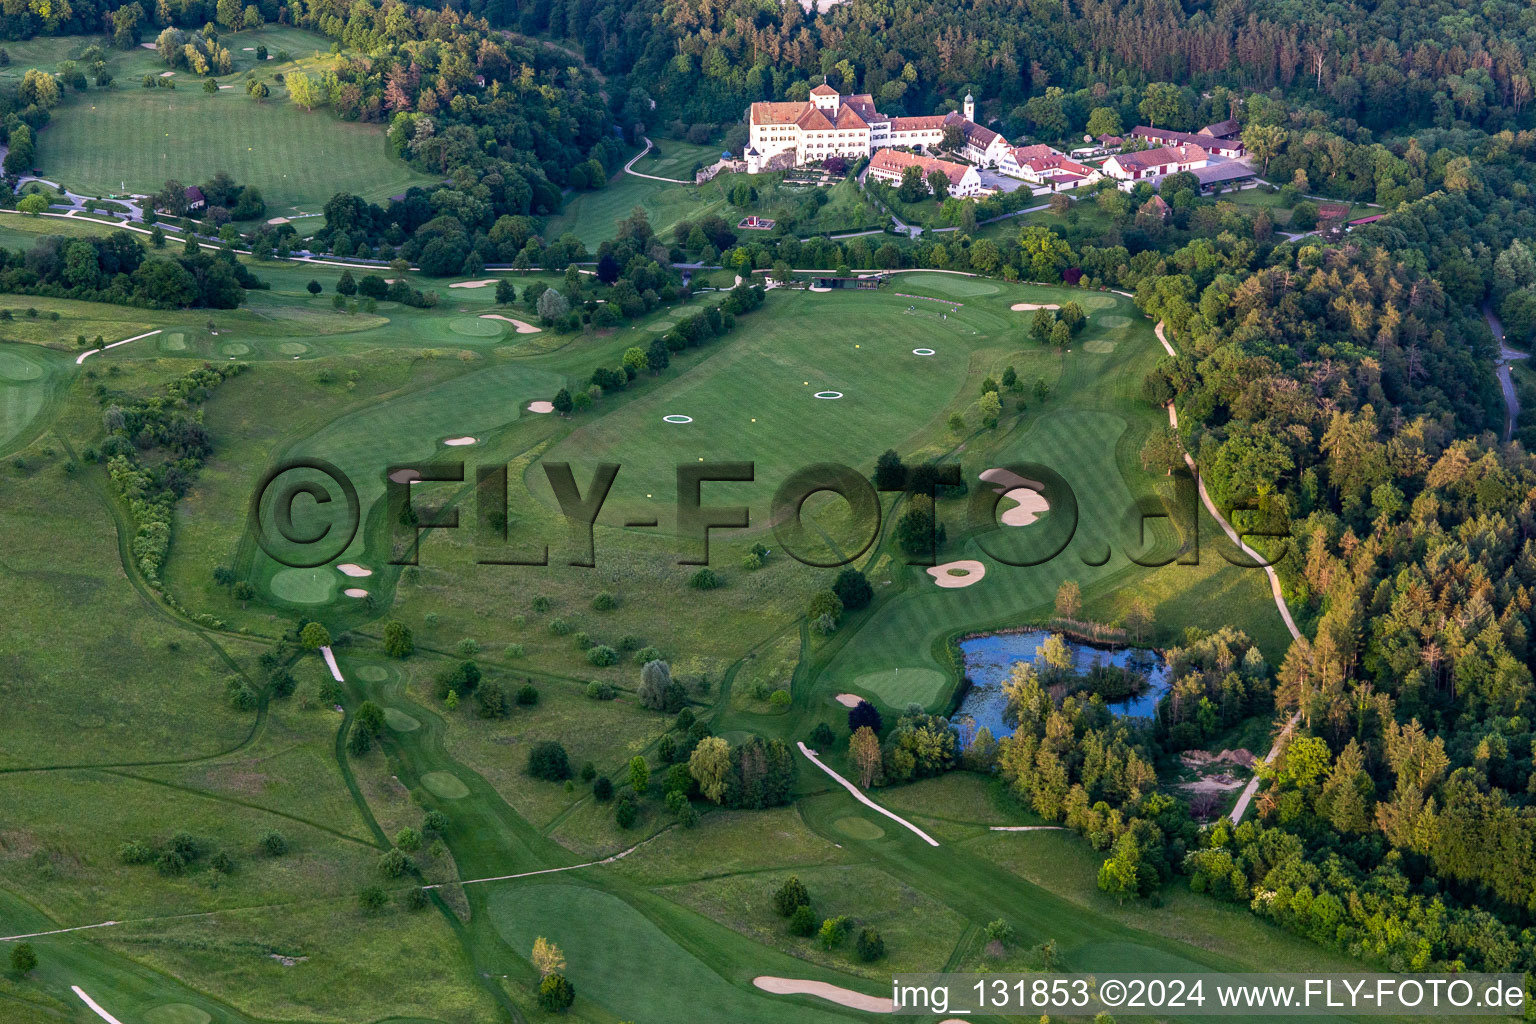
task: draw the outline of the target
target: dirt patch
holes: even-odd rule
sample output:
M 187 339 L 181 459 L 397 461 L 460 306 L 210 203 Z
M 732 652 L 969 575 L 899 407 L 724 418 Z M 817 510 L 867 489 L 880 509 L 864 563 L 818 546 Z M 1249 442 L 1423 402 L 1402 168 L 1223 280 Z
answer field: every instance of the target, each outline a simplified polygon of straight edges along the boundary
M 1218 755 L 1202 750 L 1187 750 L 1180 753 L 1180 758 L 1185 766 L 1194 769 L 1216 764 L 1228 764 L 1250 769 L 1257 761 L 1256 755 L 1244 748 L 1233 750 L 1223 749 Z
M 894 1002 L 890 998 L 868 995 L 828 983 L 803 979 L 792 979 L 769 976 L 760 976 L 753 979 L 753 984 L 760 989 L 775 994 L 801 994 L 812 995 L 846 1007 L 867 1012 L 892 1013 L 895 1009 Z
M 1225 773 L 1207 776 L 1191 782 L 1178 784 L 1180 788 L 1192 793 L 1204 793 L 1219 794 L 1242 788 L 1247 783 L 1243 780 L 1237 779 Z
M 291 967 L 302 962 L 306 962 L 309 958 L 308 956 L 300 955 L 291 956 L 274 952 L 268 954 L 268 957 L 275 960 L 285 967 Z

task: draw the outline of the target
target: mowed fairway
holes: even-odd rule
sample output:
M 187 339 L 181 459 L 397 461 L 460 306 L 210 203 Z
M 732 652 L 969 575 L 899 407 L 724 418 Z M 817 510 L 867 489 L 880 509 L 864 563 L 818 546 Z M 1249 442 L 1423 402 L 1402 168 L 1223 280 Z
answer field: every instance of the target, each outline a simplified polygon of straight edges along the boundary
M 262 191 L 270 216 L 291 214 L 297 206 L 316 210 L 336 192 L 347 191 L 375 201 L 433 181 L 389 157 L 380 127 L 341 121 L 322 109 L 308 114 L 288 102 L 279 86 L 270 100 L 258 104 L 247 97 L 238 78 L 234 88 L 207 95 L 189 75 L 178 74 L 178 90 L 129 87 L 84 95 L 60 109 L 40 137 L 38 165 L 47 175 L 80 192 L 156 191 L 169 178 L 188 184 L 205 181 L 219 170 Z

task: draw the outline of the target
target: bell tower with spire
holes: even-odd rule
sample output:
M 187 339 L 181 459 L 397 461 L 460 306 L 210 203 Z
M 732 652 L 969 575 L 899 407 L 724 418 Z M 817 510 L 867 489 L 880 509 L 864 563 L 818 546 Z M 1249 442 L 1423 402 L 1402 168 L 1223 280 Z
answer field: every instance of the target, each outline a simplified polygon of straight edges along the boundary
M 975 122 L 975 104 L 973 95 L 968 92 L 963 101 L 963 115 L 966 120 Z

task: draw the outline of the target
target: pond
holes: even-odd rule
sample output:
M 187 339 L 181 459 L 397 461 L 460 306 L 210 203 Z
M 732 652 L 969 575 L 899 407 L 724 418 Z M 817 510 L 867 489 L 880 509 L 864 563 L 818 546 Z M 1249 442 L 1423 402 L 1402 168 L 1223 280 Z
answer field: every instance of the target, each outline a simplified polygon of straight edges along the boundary
M 1034 662 L 1039 648 L 1051 634 L 1042 630 L 975 635 L 959 642 L 966 674 L 972 682 L 953 718 L 957 722 L 964 716 L 970 715 L 978 729 L 985 726 L 995 739 L 1011 734 L 1014 728 L 1004 720 L 1005 702 L 1002 688 L 1016 661 Z M 1116 717 L 1153 717 L 1158 702 L 1168 688 L 1167 665 L 1155 651 L 1137 648 L 1107 649 L 1069 640 L 1067 645 L 1074 658 L 1076 671 L 1084 674 L 1097 664 L 1116 666 L 1144 674 L 1149 684 L 1137 696 L 1107 704 Z

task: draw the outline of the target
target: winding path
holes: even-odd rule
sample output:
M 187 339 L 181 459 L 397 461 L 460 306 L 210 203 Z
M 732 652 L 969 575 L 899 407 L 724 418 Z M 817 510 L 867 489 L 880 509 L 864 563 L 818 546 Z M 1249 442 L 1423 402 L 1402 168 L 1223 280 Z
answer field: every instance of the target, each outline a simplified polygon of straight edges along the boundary
M 803 741 L 798 741 L 797 745 L 801 753 L 853 795 L 855 799 L 879 813 L 903 826 L 921 838 L 931 846 L 937 847 L 941 844 L 915 825 L 878 804 L 869 798 L 856 786 L 820 760 L 816 752 L 807 747 Z
M 1185 463 L 1196 478 L 1199 495 L 1207 511 L 1231 541 L 1245 554 L 1260 564 L 1268 578 L 1274 602 L 1293 640 L 1301 640 L 1302 636 L 1285 601 L 1282 587 L 1273 566 L 1267 563 L 1265 558 L 1246 544 L 1211 499 L 1191 453 L 1184 452 Z M 1229 816 L 1234 826 L 1240 822 L 1257 790 L 1261 778 L 1256 771 L 1243 790 Z M 1263 761 L 1266 766 L 1274 762 L 1300 718 L 1300 711 L 1296 711 L 1281 730 Z M 1155 335 L 1169 356 L 1177 358 L 1177 353 L 1166 337 L 1163 321 L 1158 321 L 1154 327 Z M 1174 404 L 1171 400 L 1167 406 L 1171 428 L 1178 429 L 1177 411 Z
M 71 985 L 72 991 L 98 1016 L 109 1024 L 121 1024 L 123 1023 L 96 1002 L 78 985 Z
M 653 147 L 651 140 L 647 137 L 642 136 L 645 148 L 628 161 L 623 169 L 624 173 L 641 178 L 677 184 L 692 185 L 696 182 L 686 180 L 664 177 L 637 172 L 632 169 L 634 164 L 649 153 Z
M 1504 442 L 1510 441 L 1520 413 L 1520 403 L 1512 378 L 1512 361 L 1529 359 L 1530 354 L 1507 346 L 1501 321 L 1491 308 L 1491 304 L 1485 302 L 1483 309 L 1484 316 L 1499 347 L 1499 352 L 1496 372 L 1506 405 L 1506 422 L 1503 435 Z
M 127 343 L 160 334 L 163 329 L 156 329 L 151 331 L 105 345 L 99 349 L 92 349 L 82 353 L 76 358 L 76 365 L 81 365 L 89 357 L 99 352 L 118 347 Z

